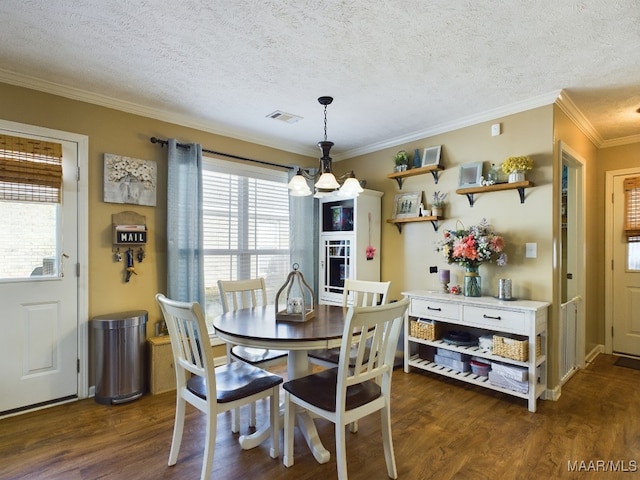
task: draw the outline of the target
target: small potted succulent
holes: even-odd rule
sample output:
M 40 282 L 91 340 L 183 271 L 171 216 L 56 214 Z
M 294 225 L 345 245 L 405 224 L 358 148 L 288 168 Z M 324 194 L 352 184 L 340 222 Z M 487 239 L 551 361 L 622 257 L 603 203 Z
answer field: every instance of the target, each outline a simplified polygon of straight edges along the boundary
M 394 172 L 399 172 L 406 171 L 409 161 L 409 156 L 405 150 L 401 150 L 396 153 L 394 157 Z
M 440 217 L 443 216 L 443 210 L 445 203 L 446 198 L 448 193 L 437 191 L 435 191 L 432 196 L 431 205 L 431 212 L 432 216 Z

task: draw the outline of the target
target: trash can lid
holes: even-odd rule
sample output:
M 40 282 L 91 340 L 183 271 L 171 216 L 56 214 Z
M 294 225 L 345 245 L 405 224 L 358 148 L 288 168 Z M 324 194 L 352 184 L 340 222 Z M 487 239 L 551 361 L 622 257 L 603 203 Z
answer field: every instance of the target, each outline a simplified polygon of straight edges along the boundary
M 122 312 L 97 316 L 92 319 L 93 328 L 100 329 L 114 329 L 132 327 L 147 323 L 148 312 L 145 310 L 136 310 L 134 311 Z

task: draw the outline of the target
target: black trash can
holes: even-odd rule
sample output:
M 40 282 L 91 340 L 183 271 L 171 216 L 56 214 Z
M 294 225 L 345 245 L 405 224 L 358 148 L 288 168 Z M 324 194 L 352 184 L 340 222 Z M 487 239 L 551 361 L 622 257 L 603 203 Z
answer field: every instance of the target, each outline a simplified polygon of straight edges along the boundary
M 143 395 L 145 388 L 146 370 L 145 366 L 146 356 L 146 325 L 148 317 L 148 311 L 138 310 L 94 317 L 92 323 L 94 354 L 95 384 L 95 398 L 96 402 L 107 405 L 124 403 L 135 400 Z

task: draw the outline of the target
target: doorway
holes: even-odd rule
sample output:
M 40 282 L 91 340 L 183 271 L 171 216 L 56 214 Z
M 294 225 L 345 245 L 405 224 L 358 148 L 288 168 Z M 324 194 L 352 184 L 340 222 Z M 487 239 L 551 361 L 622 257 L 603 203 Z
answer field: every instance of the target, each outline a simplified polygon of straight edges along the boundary
M 0 277 L 0 300 L 3 306 L 0 316 L 0 325 L 4 334 L 0 338 L 0 381 L 4 391 L 0 398 L 0 416 L 12 415 L 58 403 L 88 397 L 88 357 L 87 324 L 88 311 L 87 270 L 88 257 L 87 240 L 87 196 L 88 139 L 84 136 L 0 120 L 0 134 L 7 136 L 61 145 L 62 179 L 59 201 L 40 202 L 19 198 L 2 200 L 3 213 L 1 239 L 5 266 Z M 9 149 L 4 154 L 8 161 L 15 162 Z M 85 172 L 85 178 L 80 177 L 79 172 Z M 26 184 L 16 181 L 17 186 Z
M 562 386 L 578 369 L 584 367 L 585 357 L 585 333 L 583 301 L 586 286 L 584 270 L 585 263 L 584 178 L 584 161 L 578 153 L 560 141 L 560 176 L 561 180 L 560 203 L 560 276 L 560 310 L 558 316 L 560 322 L 558 332 L 560 380 Z
M 611 199 L 606 205 L 606 227 L 605 231 L 606 259 L 607 265 L 605 279 L 606 298 L 605 303 L 606 312 L 605 319 L 605 352 L 630 356 L 640 356 L 640 244 L 637 237 L 628 238 L 625 232 L 625 217 L 626 210 L 624 184 L 625 180 L 640 177 L 640 167 L 609 172 L 606 176 L 606 198 Z

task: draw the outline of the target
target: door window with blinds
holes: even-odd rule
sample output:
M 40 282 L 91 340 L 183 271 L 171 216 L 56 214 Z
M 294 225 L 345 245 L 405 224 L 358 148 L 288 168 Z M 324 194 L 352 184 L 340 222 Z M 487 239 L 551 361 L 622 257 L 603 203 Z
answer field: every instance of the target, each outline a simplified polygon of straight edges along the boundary
M 625 233 L 627 240 L 627 270 L 636 271 L 640 271 L 640 177 L 633 177 L 624 179 L 625 207 Z
M 58 277 L 58 272 L 59 215 L 62 190 L 62 144 L 0 134 L 0 233 L 0 258 L 0 280 L 12 280 L 30 277 Z
M 241 163 L 235 163 L 209 157 L 203 157 L 203 218 L 204 232 L 203 239 L 205 287 L 208 318 L 212 318 L 222 313 L 217 283 L 218 279 L 235 280 L 259 277 L 265 278 L 268 299 L 272 302 L 290 270 L 289 213 L 288 172 Z

